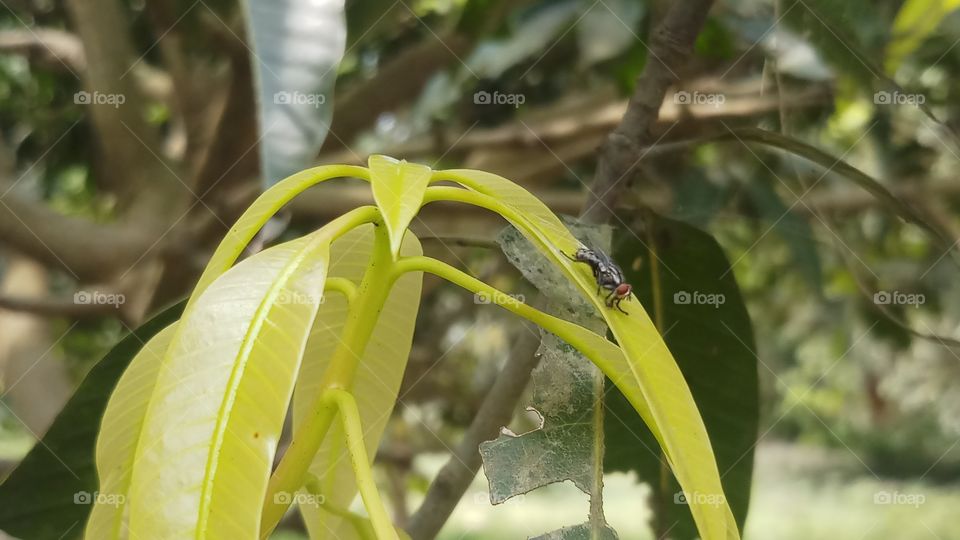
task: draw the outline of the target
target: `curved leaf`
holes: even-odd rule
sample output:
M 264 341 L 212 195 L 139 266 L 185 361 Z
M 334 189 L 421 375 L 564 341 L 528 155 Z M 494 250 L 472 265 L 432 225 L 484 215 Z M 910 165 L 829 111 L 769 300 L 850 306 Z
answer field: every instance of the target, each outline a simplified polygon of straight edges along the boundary
M 491 209 L 498 211 L 522 232 L 578 286 L 582 294 L 591 300 L 604 318 L 627 357 L 630 370 L 648 406 L 652 419 L 660 432 L 672 470 L 685 491 L 697 494 L 690 507 L 702 537 L 707 540 L 723 540 L 739 537 L 737 526 L 725 498 L 715 457 L 703 422 L 690 391 L 675 361 L 652 321 L 637 301 L 625 304 L 630 315 L 606 307 L 596 293 L 596 284 L 588 268 L 570 260 L 560 252 L 570 254 L 576 251 L 578 242 L 551 211 L 538 199 L 516 184 L 496 175 L 470 170 L 448 170 L 435 173 L 432 181 L 452 180 L 474 191 L 497 199 L 486 201 Z M 431 188 L 437 192 L 456 196 L 455 190 Z M 469 198 L 462 198 L 467 202 L 482 202 Z M 618 379 L 610 378 L 619 386 Z M 620 388 L 625 394 L 630 389 Z
M 304 170 L 290 176 L 264 192 L 248 207 L 224 237 L 205 268 L 188 302 L 188 309 L 210 284 L 231 267 L 249 243 L 268 220 L 287 203 L 310 187 L 327 180 L 340 177 L 354 177 L 368 180 L 368 170 L 362 167 L 333 165 L 316 167 Z
M 149 339 L 179 317 L 184 305 L 183 301 L 157 315 L 119 341 L 90 371 L 43 437 L 0 486 L 0 529 L 17 537 L 41 540 L 58 540 L 80 535 L 90 510 L 89 503 L 97 489 L 94 455 L 100 418 L 118 381 L 131 360 Z
M 130 535 L 140 538 L 256 538 L 259 530 L 260 512 L 287 406 L 306 341 L 320 303 L 326 275 L 330 240 L 375 209 L 361 208 L 337 219 L 313 234 L 269 249 L 239 263 L 211 284 L 184 316 L 164 360 L 147 411 L 135 461 L 131 491 Z
M 385 222 L 390 240 L 391 253 L 396 257 L 408 226 L 419 210 L 432 172 L 430 168 L 416 163 L 409 163 L 404 160 L 399 161 L 389 157 L 380 155 L 371 155 L 368 161 L 373 196 Z
M 96 459 L 99 481 L 98 494 L 85 531 L 85 537 L 92 539 L 114 539 L 123 537 L 124 521 L 136 448 L 139 440 L 148 403 L 164 356 L 172 340 L 177 322 L 163 330 L 151 339 L 134 358 L 120 379 L 106 406 L 96 447 Z
M 422 282 L 422 273 L 408 273 L 401 277 L 394 286 L 382 310 L 371 338 L 359 362 L 354 385 L 350 390 L 356 399 L 365 435 L 364 442 L 372 462 L 384 430 L 394 406 L 411 347 Z M 354 522 L 326 509 L 349 507 L 357 492 L 350 460 L 346 452 L 342 427 L 333 423 L 310 468 L 311 475 L 317 478 L 314 489 L 324 494 L 324 505 L 312 504 L 314 499 L 308 498 L 300 503 L 300 509 L 312 538 L 335 538 L 345 540 L 360 538 Z M 309 339 L 294 396 L 293 419 L 295 427 L 300 423 L 320 389 L 319 385 L 332 353 L 338 343 L 348 307 L 345 297 L 341 295 L 330 295 L 321 308 Z M 352 229 L 331 246 L 331 277 L 343 277 L 358 285 L 368 265 L 373 243 L 373 225 Z M 416 236 L 408 232 L 401 246 L 401 254 L 405 256 L 421 255 L 422 251 Z

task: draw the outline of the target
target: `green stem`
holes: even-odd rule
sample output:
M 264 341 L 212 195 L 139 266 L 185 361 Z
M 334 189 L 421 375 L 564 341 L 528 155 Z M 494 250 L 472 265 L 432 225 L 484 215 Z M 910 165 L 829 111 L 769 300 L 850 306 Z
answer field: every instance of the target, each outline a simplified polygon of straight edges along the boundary
M 346 317 L 340 341 L 331 358 L 329 366 L 321 381 L 320 390 L 294 433 L 290 444 L 270 480 L 264 504 L 261 526 L 261 537 L 267 537 L 286 512 L 288 504 L 276 503 L 274 495 L 279 492 L 293 493 L 303 485 L 307 472 L 331 425 L 335 410 L 324 398 L 324 392 L 334 388 L 348 390 L 351 386 L 359 363 L 394 281 L 395 274 L 386 228 L 380 219 L 376 224 L 373 249 L 367 271 L 355 293 Z
M 395 279 L 406 272 L 419 271 L 430 273 L 443 278 L 475 294 L 484 294 L 491 298 L 491 302 L 534 323 L 559 337 L 588 356 L 592 361 L 602 366 L 608 364 L 602 359 L 597 359 L 589 351 L 592 347 L 569 330 L 575 327 L 592 334 L 593 333 L 573 323 L 553 316 L 536 309 L 468 274 L 439 260 L 423 256 L 403 257 L 394 264 Z
M 357 486 L 369 516 L 378 540 L 398 540 L 398 536 L 384 507 L 368 461 L 368 456 L 363 439 L 363 433 L 360 416 L 353 396 L 346 391 L 338 388 L 331 388 L 324 393 L 324 399 L 328 402 L 334 403 L 338 409 L 346 439 L 346 444 L 354 470 Z

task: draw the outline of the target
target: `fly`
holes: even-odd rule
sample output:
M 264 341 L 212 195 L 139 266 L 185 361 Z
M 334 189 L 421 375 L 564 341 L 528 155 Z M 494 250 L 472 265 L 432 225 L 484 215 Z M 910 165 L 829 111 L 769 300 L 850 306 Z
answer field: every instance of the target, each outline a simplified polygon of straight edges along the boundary
M 592 249 L 581 245 L 573 256 L 567 254 L 561 251 L 570 260 L 586 264 L 592 269 L 593 275 L 598 285 L 597 292 L 598 296 L 604 288 L 609 291 L 605 298 L 605 305 L 611 308 L 615 307 L 626 315 L 627 313 L 619 304 L 625 299 L 629 299 L 633 287 L 625 281 L 623 271 L 609 256 L 599 249 Z

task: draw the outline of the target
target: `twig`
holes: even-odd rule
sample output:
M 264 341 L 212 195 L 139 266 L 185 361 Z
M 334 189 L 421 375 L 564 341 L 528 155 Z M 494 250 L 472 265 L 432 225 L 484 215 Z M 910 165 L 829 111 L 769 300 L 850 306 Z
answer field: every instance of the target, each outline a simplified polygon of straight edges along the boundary
M 539 332 L 533 324 L 524 322 L 527 331 L 522 331 L 513 344 L 511 355 L 494 382 L 472 422 L 446 464 L 442 468 L 430 486 L 423 502 L 410 519 L 407 531 L 414 540 L 434 539 L 468 488 L 481 465 L 481 458 L 478 449 L 481 442 L 495 438 L 500 427 L 508 423 L 512 416 L 518 399 L 527 385 L 533 370 L 539 362 L 539 357 L 535 354 L 540 342 Z

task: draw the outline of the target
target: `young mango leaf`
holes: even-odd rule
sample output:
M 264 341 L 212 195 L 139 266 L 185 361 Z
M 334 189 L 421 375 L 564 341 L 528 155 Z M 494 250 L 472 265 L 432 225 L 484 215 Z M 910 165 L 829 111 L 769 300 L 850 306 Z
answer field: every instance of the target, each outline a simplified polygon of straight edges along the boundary
M 461 198 L 455 189 L 435 187 L 426 200 L 446 198 L 480 204 L 499 212 L 528 237 L 536 247 L 557 265 L 603 315 L 612 333 L 627 357 L 631 375 L 648 407 L 655 426 L 660 432 L 672 470 L 686 491 L 704 494 L 709 497 L 710 504 L 692 501 L 690 506 L 702 538 L 706 540 L 726 540 L 739 537 L 738 528 L 724 496 L 717 465 L 703 421 L 681 372 L 655 326 L 638 302 L 624 302 L 629 315 L 606 306 L 596 292 L 596 283 L 589 269 L 563 255 L 574 253 L 580 244 L 541 201 L 519 186 L 499 176 L 484 172 L 467 170 L 437 171 L 431 181 L 450 180 L 482 195 Z M 620 386 L 625 374 L 619 373 L 610 379 Z M 622 386 L 624 392 L 633 390 Z M 633 397 L 632 403 L 641 401 Z
M 615 239 L 614 255 L 622 263 L 638 297 L 645 306 L 660 306 L 654 310 L 666 342 L 677 361 L 703 417 L 722 476 L 723 489 L 738 525 L 742 528 L 747 514 L 758 425 L 758 376 L 752 325 L 727 259 L 719 245 L 709 234 L 684 223 L 650 214 L 646 220 L 637 219 L 630 227 L 632 231 L 619 231 Z M 671 478 L 664 484 L 659 456 L 634 451 L 638 444 L 655 449 L 656 442 L 645 427 L 630 411 L 630 406 L 620 392 L 607 393 L 608 414 L 606 423 L 607 445 L 606 466 L 609 471 L 633 470 L 652 487 L 654 506 L 659 524 L 658 534 L 668 531 L 671 538 L 689 540 L 698 537 L 697 529 L 688 509 L 688 503 L 707 495 L 684 490 Z
M 389 235 L 391 251 L 395 258 L 399 252 L 404 233 L 419 210 L 432 172 L 429 167 L 380 155 L 371 155 L 368 161 L 373 197 L 381 211 Z
M 176 322 L 163 330 L 151 339 L 134 358 L 118 382 L 105 410 L 96 449 L 96 459 L 99 482 L 96 499 L 85 532 L 85 537 L 93 539 L 118 539 L 126 537 L 125 519 L 134 459 L 147 407 L 162 361 L 175 333 Z
M 361 167 L 332 165 L 315 167 L 298 172 L 283 180 L 261 194 L 244 212 L 228 232 L 206 266 L 188 302 L 188 307 L 198 298 L 209 285 L 233 265 L 246 247 L 268 220 L 292 199 L 313 185 L 335 178 L 348 176 L 363 179 L 369 179 L 368 169 Z
M 135 457 L 130 499 L 130 534 L 139 538 L 257 538 L 262 506 L 284 417 L 310 329 L 320 304 L 328 265 L 330 242 L 366 210 L 361 208 L 344 215 L 312 234 L 269 249 L 239 263 L 213 282 L 186 312 L 165 357 L 147 411 Z
M 381 311 L 372 335 L 358 363 L 357 373 L 350 391 L 356 399 L 364 431 L 364 445 L 372 462 L 397 399 L 399 388 L 410 352 L 422 285 L 422 272 L 406 273 L 395 283 Z M 356 527 L 357 522 L 334 512 L 329 508 L 348 508 L 357 492 L 351 461 L 347 455 L 343 430 L 339 422 L 334 422 L 311 465 L 310 473 L 317 478 L 314 489 L 323 495 L 323 505 L 314 497 L 301 498 L 299 507 L 312 538 L 358 539 L 362 537 Z M 349 306 L 344 295 L 332 294 L 326 298 L 312 329 L 294 395 L 293 418 L 295 430 L 321 390 L 319 385 L 334 350 L 340 342 L 342 330 Z M 330 276 L 347 279 L 358 285 L 368 267 L 373 247 L 373 225 L 367 225 L 350 231 L 332 244 Z M 399 250 L 402 256 L 422 255 L 418 239 L 408 231 Z
M 246 0 L 244 4 L 251 45 L 251 60 L 256 74 L 255 81 L 259 98 L 260 150 L 263 184 L 268 187 L 285 177 L 310 165 L 314 160 L 328 132 L 333 110 L 333 91 L 338 65 L 344 53 L 346 34 L 343 0 L 316 0 L 308 2 L 293 0 Z
M 97 490 L 97 482 L 94 455 L 100 419 L 115 387 L 131 360 L 149 340 L 179 317 L 185 304 L 181 302 L 160 313 L 122 339 L 89 372 L 44 436 L 0 486 L 0 529 L 16 537 L 42 540 L 80 537 Z

